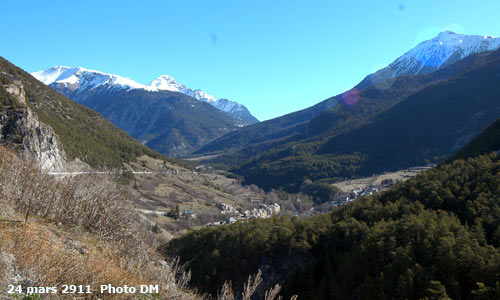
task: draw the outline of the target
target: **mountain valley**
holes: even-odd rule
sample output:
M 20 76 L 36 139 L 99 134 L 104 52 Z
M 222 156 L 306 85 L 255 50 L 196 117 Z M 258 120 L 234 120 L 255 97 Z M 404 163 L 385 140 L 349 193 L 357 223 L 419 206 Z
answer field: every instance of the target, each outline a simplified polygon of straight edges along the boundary
M 188 88 L 166 74 L 145 85 L 120 76 L 82 68 L 58 67 L 30 74 L 0 56 L 0 299 L 51 299 L 51 295 L 35 294 L 12 297 L 7 286 L 31 286 L 92 285 L 92 291 L 84 299 L 245 299 L 499 299 L 500 292 L 500 38 L 464 35 L 446 31 L 421 43 L 384 68 L 367 76 L 353 88 L 308 108 L 260 123 L 242 104 Z M 96 290 L 101 285 L 159 285 L 159 292 L 140 295 L 114 295 Z

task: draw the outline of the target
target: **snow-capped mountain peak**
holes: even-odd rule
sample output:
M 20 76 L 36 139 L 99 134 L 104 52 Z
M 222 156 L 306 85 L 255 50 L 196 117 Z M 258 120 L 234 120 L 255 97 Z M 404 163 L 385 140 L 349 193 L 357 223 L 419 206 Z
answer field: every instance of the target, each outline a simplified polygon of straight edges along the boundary
M 32 73 L 35 78 L 47 85 L 49 85 L 59 91 L 64 91 L 63 93 L 71 98 L 84 98 L 98 91 L 107 90 L 127 90 L 142 89 L 150 92 L 169 91 L 178 92 L 187 95 L 200 101 L 206 102 L 235 118 L 247 124 L 258 122 L 248 111 L 244 106 L 234 101 L 223 99 L 218 99 L 207 93 L 198 89 L 193 90 L 177 82 L 171 75 L 162 75 L 153 81 L 148 85 L 141 84 L 129 78 L 79 67 L 56 66 L 46 70 Z
M 156 79 L 151 82 L 149 86 L 164 90 L 173 90 L 178 91 L 179 87 L 185 87 L 177 82 L 172 76 L 168 75 L 161 75 Z
M 500 48 L 500 38 L 489 36 L 472 35 L 458 34 L 451 31 L 443 31 L 433 38 L 422 42 L 389 65 L 393 76 L 422 74 L 429 73 L 447 65 L 451 64 L 472 54 L 495 50 Z
M 177 82 L 172 76 L 168 75 L 162 75 L 150 83 L 149 88 L 157 90 L 164 90 L 178 92 L 185 94 L 199 100 L 207 102 L 214 102 L 218 100 L 209 94 L 198 89 L 194 90 L 188 88 L 184 85 Z

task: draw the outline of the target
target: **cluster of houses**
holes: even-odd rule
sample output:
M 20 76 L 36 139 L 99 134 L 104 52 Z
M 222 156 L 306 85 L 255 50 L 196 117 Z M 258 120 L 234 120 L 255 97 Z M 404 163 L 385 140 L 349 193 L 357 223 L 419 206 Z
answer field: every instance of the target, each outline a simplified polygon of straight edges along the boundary
M 342 205 L 353 201 L 360 197 L 365 196 L 372 195 L 379 192 L 381 190 L 377 187 L 373 186 L 369 186 L 365 188 L 357 188 L 352 190 L 348 193 L 343 193 L 338 195 L 334 200 L 329 203 L 333 207 L 340 205 Z
M 209 226 L 218 226 L 224 224 L 230 224 L 235 222 L 239 219 L 262 218 L 268 218 L 279 213 L 281 208 L 279 204 L 275 203 L 270 205 L 259 203 L 258 208 L 254 208 L 250 210 L 236 210 L 232 205 L 224 203 L 214 203 L 219 209 L 221 214 L 227 214 L 231 215 L 223 221 L 219 221 L 207 224 Z M 186 209 L 182 212 L 181 216 L 185 218 L 191 218 L 193 219 L 197 217 L 196 212 L 192 209 Z
M 273 215 L 279 214 L 281 208 L 279 204 L 276 203 L 269 205 L 261 203 L 259 204 L 258 208 L 254 208 L 251 210 L 239 211 L 235 210 L 233 206 L 228 204 L 220 203 L 217 205 L 220 210 L 222 214 L 227 214 L 232 213 L 236 215 L 235 217 L 229 217 L 224 221 L 219 221 L 207 224 L 209 226 L 218 226 L 224 224 L 230 224 L 235 222 L 239 219 L 262 218 L 269 218 Z
M 242 216 L 242 218 L 268 218 L 272 216 L 274 214 L 278 214 L 280 211 L 280 205 L 276 203 L 269 205 L 264 204 L 260 203 L 258 208 L 255 208 L 251 210 L 247 210 L 243 211 Z
M 372 186 L 368 186 L 368 187 L 364 189 L 360 188 L 357 188 L 353 190 L 348 194 L 346 198 L 346 202 L 350 202 L 358 198 L 358 197 L 371 195 L 378 192 L 380 190 L 376 187 Z
M 278 214 L 280 211 L 280 205 L 276 203 L 269 205 L 261 203 L 258 206 L 258 208 L 254 208 L 251 210 L 246 210 L 241 212 L 241 213 L 234 209 L 235 208 L 231 205 L 223 203 L 218 203 L 217 205 L 220 210 L 221 214 L 240 213 L 240 218 L 269 218 L 274 214 Z

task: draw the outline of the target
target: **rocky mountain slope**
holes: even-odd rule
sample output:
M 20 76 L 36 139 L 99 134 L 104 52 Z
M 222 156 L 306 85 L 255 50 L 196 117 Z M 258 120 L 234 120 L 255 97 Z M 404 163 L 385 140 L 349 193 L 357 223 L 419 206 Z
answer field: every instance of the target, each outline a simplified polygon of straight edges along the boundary
M 199 90 L 194 91 L 179 84 L 169 76 L 161 76 L 147 87 L 129 79 L 110 74 L 78 68 L 55 67 L 45 71 L 33 73 L 38 79 L 74 101 L 96 110 L 118 127 L 122 129 L 147 146 L 166 155 L 173 156 L 185 155 L 218 137 L 242 127 L 247 123 L 229 115 L 232 113 L 241 114 L 247 110 L 238 103 L 223 99 L 218 100 Z
M 25 93 L 23 83 L 7 73 L 0 72 L 0 100 L 1 104 L 0 117 L 0 140 L 6 143 L 13 143 L 18 145 L 20 153 L 29 160 L 35 160 L 41 167 L 42 171 L 55 172 L 60 172 L 68 169 L 67 157 L 59 140 L 52 128 L 46 124 L 40 122 L 37 114 L 27 106 Z
M 148 85 L 144 85 L 127 78 L 117 75 L 104 73 L 99 71 L 90 70 L 80 67 L 74 67 L 56 66 L 46 70 L 32 73 L 32 75 L 44 83 L 51 86 L 71 99 L 78 102 L 83 102 L 91 93 L 102 92 L 106 90 L 129 90 L 138 89 L 152 92 L 165 91 L 178 92 L 184 94 L 200 101 L 208 103 L 227 114 L 231 117 L 239 121 L 241 125 L 247 125 L 257 123 L 257 119 L 251 115 L 247 108 L 241 104 L 237 102 L 222 98 L 218 99 L 205 92 L 198 89 L 194 90 L 189 88 L 184 85 L 179 83 L 171 75 L 162 75 L 153 81 Z
M 193 90 L 177 82 L 171 75 L 162 75 L 155 79 L 148 85 L 144 85 L 127 78 L 118 75 L 110 74 L 78 67 L 77 68 L 60 66 L 56 66 L 46 70 L 32 73 L 40 81 L 55 88 L 59 91 L 66 92 L 65 96 L 78 102 L 83 100 L 88 95 L 89 91 L 98 89 L 102 92 L 104 90 L 126 90 L 137 89 L 154 92 L 161 91 L 165 91 L 178 92 L 204 102 L 208 103 L 237 120 L 243 125 L 247 125 L 259 122 L 255 117 L 251 115 L 247 108 L 238 102 L 222 98 L 218 99 L 207 93 L 199 89 Z

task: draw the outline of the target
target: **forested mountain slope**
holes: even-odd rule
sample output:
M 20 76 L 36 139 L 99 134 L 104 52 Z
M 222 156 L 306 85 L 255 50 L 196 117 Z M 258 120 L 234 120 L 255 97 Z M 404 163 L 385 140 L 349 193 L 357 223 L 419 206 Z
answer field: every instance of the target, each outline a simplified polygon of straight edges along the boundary
M 311 107 L 251 126 L 245 128 L 222 137 L 199 150 L 198 153 L 203 153 L 222 150 L 226 151 L 236 151 L 239 158 L 247 158 L 255 154 L 255 150 L 267 149 L 284 143 L 291 136 L 298 133 L 302 135 L 296 139 L 304 139 L 316 134 L 318 130 L 326 129 L 339 132 L 343 129 L 352 128 L 353 124 L 348 127 L 341 120 L 346 117 L 339 103 L 343 103 L 353 107 L 354 121 L 359 122 L 391 106 L 421 87 L 425 85 L 451 76 L 464 66 L 460 64 L 450 68 L 454 64 L 476 54 L 496 50 L 500 45 L 500 39 L 491 37 L 458 34 L 445 30 L 432 39 L 421 43 L 397 59 L 387 67 L 369 75 L 350 91 L 330 98 Z M 328 112 L 326 117 L 330 120 L 326 122 L 325 117 L 313 122 L 311 120 L 324 112 Z M 375 103 L 361 105 L 366 99 L 375 100 Z M 420 74 L 434 74 L 430 77 L 414 76 Z M 401 80 L 397 78 L 408 77 Z M 311 121 L 310 126 L 305 125 Z M 260 147 L 255 146 L 260 143 Z
M 238 128 L 238 122 L 213 106 L 177 92 L 164 91 L 152 92 L 140 90 L 113 90 L 94 94 L 80 101 L 80 103 L 99 112 L 114 124 L 127 132 L 143 144 L 163 154 L 174 156 L 183 155 L 197 148 L 222 135 Z
M 330 182 L 439 161 L 453 153 L 469 141 L 488 124 L 500 115 L 495 100 L 499 51 L 486 52 L 497 48 L 498 39 L 479 39 L 475 36 L 467 37 L 467 43 L 464 36 L 445 31 L 433 39 L 423 43 L 399 58 L 399 67 L 404 67 L 419 57 L 430 59 L 424 63 L 440 63 L 431 68 L 417 69 L 412 73 L 410 69 L 401 69 L 402 77 L 386 68 L 368 76 L 354 88 L 340 95 L 328 99 L 312 107 L 271 120 L 249 126 L 220 137 L 197 151 L 197 155 L 214 154 L 207 161 L 228 167 L 234 172 L 243 176 L 247 184 L 256 184 L 265 189 L 284 189 L 290 192 L 300 192 L 305 179 Z M 480 84 L 483 79 L 487 82 L 484 87 Z

